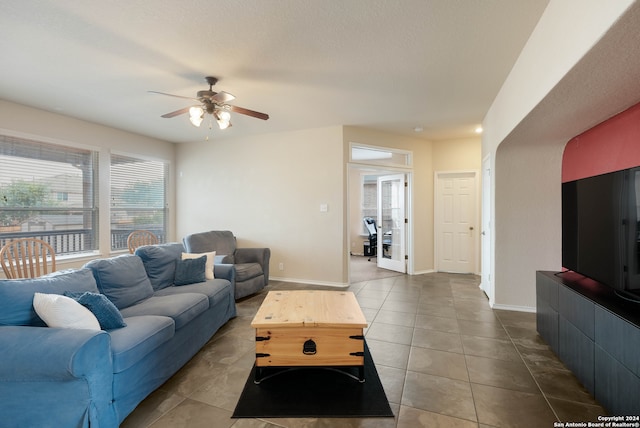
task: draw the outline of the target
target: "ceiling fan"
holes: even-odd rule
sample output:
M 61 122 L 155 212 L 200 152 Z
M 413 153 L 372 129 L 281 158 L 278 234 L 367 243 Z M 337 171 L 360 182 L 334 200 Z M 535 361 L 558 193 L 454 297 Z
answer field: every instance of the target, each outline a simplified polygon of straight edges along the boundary
M 264 120 L 270 119 L 268 114 L 267 114 L 232 105 L 226 103 L 235 99 L 234 95 L 223 91 L 215 92 L 212 89 L 219 79 L 207 75 L 206 79 L 210 89 L 197 92 L 197 98 L 176 95 L 154 91 L 148 92 L 158 94 L 187 99 L 199 102 L 199 105 L 187 107 L 162 115 L 163 118 L 171 118 L 182 114 L 189 113 L 191 123 L 198 128 L 203 121 L 205 113 L 210 114 L 215 118 L 221 130 L 232 126 L 230 121 L 231 117 L 230 112 L 242 114 Z

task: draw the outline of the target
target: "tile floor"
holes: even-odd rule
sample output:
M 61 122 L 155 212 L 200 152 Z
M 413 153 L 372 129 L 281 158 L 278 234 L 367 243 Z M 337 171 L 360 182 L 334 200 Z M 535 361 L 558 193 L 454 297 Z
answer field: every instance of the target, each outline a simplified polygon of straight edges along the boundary
M 355 293 L 369 323 L 366 339 L 396 418 L 342 419 L 230 419 L 254 360 L 254 334 L 250 322 L 267 291 L 279 289 L 318 288 L 307 285 L 272 281 L 264 292 L 237 302 L 238 316 L 223 327 L 187 365 L 137 407 L 121 427 L 221 427 L 248 428 L 295 427 L 478 427 L 553 427 L 554 421 L 577 422 L 592 420 L 606 413 L 554 355 L 536 333 L 535 314 L 490 309 L 487 298 L 478 287 L 478 276 L 433 273 L 413 276 L 402 275 L 356 282 L 349 289 Z

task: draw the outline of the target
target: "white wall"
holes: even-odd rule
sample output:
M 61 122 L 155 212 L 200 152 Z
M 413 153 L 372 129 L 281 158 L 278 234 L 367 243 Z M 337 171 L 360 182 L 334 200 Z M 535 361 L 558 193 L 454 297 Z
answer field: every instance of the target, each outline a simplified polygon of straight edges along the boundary
M 551 0 L 518 60 L 484 119 L 483 127 L 482 154 L 491 156 L 494 167 L 492 190 L 493 255 L 487 255 L 492 258 L 496 308 L 535 310 L 535 270 L 559 270 L 561 263 L 561 234 L 560 179 L 562 149 L 570 138 L 632 104 L 631 87 L 624 88 L 637 68 L 620 64 L 627 61 L 630 50 L 635 50 L 638 18 L 637 7 L 627 10 L 633 1 L 608 2 L 572 0 Z
M 481 136 L 476 137 L 437 141 L 433 143 L 433 168 L 434 172 L 445 171 L 475 170 L 480 171 L 481 167 Z
M 342 135 L 342 126 L 290 132 L 267 134 L 235 139 L 214 138 L 204 142 L 179 145 L 177 152 L 177 211 L 179 236 L 207 230 L 231 230 L 236 236 L 240 247 L 269 247 L 271 251 L 270 278 L 343 286 L 348 282 L 345 262 L 346 252 L 343 236 L 344 225 L 343 218 L 344 206 L 343 197 L 345 178 Z M 320 212 L 320 204 L 327 204 L 328 212 Z M 281 262 L 284 266 L 284 270 L 278 270 Z

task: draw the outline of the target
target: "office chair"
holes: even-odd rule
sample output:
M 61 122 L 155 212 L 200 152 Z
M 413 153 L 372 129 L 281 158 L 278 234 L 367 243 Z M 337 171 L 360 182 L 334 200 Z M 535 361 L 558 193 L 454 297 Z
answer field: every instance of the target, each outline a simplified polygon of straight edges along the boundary
M 369 235 L 368 240 L 369 238 L 369 256 L 368 261 L 370 261 L 372 257 L 377 257 L 377 228 L 375 219 L 368 217 L 364 217 L 363 220 L 364 223 Z

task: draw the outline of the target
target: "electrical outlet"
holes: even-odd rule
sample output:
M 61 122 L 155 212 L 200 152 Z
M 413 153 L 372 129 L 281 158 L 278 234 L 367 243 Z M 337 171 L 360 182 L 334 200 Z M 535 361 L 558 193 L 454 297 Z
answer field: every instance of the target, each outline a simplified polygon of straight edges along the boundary
M 280 271 L 284 270 L 284 263 L 280 262 L 279 265 L 279 270 L 282 270 Z

